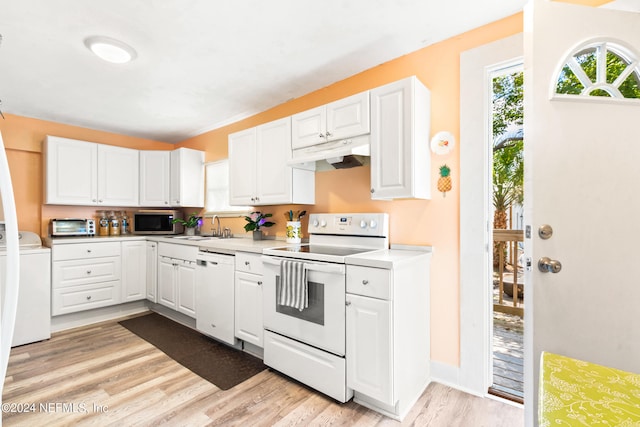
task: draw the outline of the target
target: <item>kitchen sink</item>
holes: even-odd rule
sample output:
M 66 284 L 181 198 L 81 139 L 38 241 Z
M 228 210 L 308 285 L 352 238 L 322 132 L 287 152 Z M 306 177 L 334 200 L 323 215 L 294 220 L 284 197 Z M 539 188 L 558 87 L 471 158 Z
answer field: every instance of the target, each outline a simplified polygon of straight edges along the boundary
M 217 240 L 226 240 L 232 238 L 230 237 L 206 236 L 191 236 L 182 235 L 178 236 L 172 236 L 170 237 L 174 239 L 189 240 L 196 241 Z

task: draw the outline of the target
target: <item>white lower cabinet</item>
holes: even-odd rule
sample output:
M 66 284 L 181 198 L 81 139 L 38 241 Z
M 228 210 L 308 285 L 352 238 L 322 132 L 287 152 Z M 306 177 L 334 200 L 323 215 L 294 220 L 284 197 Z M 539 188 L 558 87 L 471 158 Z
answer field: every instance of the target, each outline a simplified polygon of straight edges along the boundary
M 158 268 L 157 243 L 148 241 L 146 243 L 146 259 L 145 263 L 146 275 L 146 299 L 154 303 L 158 303 L 157 297 L 158 293 L 157 291 L 158 283 L 157 285 Z
M 262 276 L 248 273 L 238 272 L 235 278 L 235 335 L 236 337 L 259 347 L 263 347 L 263 331 L 262 304 Z
M 392 317 L 391 302 L 374 298 L 352 295 L 347 295 L 347 301 L 348 307 L 346 320 L 347 324 L 347 386 L 375 399 L 390 405 L 394 404 L 393 385 L 393 354 Z
M 121 249 L 120 242 L 93 242 L 91 243 L 75 243 L 59 245 L 54 245 L 52 249 L 52 316 L 66 314 L 121 303 Z
M 355 402 L 399 420 L 404 417 L 426 388 L 430 380 L 429 276 L 431 251 L 393 251 L 390 257 L 397 256 L 403 260 L 386 268 L 352 265 L 347 265 L 346 324 L 346 343 L 347 387 L 353 390 Z
M 195 318 L 195 261 L 190 261 L 160 256 L 158 264 L 158 303 L 187 315 Z
M 159 243 L 158 252 L 158 303 L 191 317 L 196 318 L 196 297 L 195 286 L 196 282 L 195 278 L 197 247 L 173 244 Z
M 262 263 L 260 254 L 253 254 L 238 252 L 236 256 L 235 291 L 235 336 L 240 339 L 261 348 L 264 346 L 262 287 Z
M 126 241 L 121 243 L 122 263 L 122 302 L 127 302 L 146 299 L 146 280 L 147 270 L 146 266 L 147 244 L 146 240 L 139 240 L 137 241 Z

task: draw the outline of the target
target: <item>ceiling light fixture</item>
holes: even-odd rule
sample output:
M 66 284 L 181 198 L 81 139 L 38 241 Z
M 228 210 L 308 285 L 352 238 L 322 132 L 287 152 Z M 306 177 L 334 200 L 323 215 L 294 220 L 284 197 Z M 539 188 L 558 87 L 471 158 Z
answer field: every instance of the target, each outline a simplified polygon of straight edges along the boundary
M 104 36 L 90 36 L 84 40 L 85 46 L 100 58 L 108 62 L 120 64 L 129 62 L 136 58 L 137 54 L 133 48 L 125 43 L 116 39 Z

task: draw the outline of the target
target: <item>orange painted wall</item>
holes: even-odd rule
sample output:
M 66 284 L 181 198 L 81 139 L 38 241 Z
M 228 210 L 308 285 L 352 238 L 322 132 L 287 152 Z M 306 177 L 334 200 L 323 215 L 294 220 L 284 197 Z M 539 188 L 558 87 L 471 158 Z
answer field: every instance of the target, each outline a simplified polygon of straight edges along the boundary
M 98 207 L 82 207 L 43 205 L 43 177 L 42 142 L 46 135 L 52 135 L 130 148 L 166 150 L 176 148 L 171 144 L 57 123 L 13 115 L 5 114 L 6 120 L 0 119 L 0 128 L 7 153 L 18 214 L 18 226 L 22 230 L 35 232 L 46 237 L 49 218 L 72 217 L 86 218 L 95 217 Z M 118 207 L 101 207 L 100 209 L 118 209 Z
M 459 322 L 459 152 L 457 147 L 450 155 L 433 157 L 431 171 L 433 196 L 431 201 L 405 200 L 386 202 L 369 200 L 370 166 L 316 173 L 316 204 L 312 206 L 274 206 L 261 209 L 273 213 L 277 225 L 267 231 L 278 236 L 284 235 L 284 212 L 290 209 L 306 209 L 310 212 L 389 212 L 391 220 L 390 238 L 392 243 L 431 245 L 435 248 L 432 265 L 431 284 L 432 356 L 433 360 L 456 366 L 460 363 Z M 415 74 L 432 91 L 431 134 L 447 129 L 459 138 L 459 57 L 461 52 L 522 31 L 522 15 L 518 14 L 404 56 L 236 123 L 184 141 L 177 145 L 204 150 L 207 162 L 227 158 L 227 138 L 230 133 L 286 116 Z M 17 202 L 20 228 L 46 235 L 47 220 L 54 217 L 95 217 L 97 207 L 43 206 L 43 188 L 41 142 L 47 134 L 139 149 L 173 149 L 173 145 L 149 140 L 6 114 L 7 120 L 0 120 L 0 127 L 7 150 Z M 445 162 L 452 167 L 453 189 L 445 198 L 437 190 L 438 167 Z M 243 233 L 244 220 L 224 218 L 221 222 L 236 234 Z
M 312 212 L 388 212 L 390 216 L 390 238 L 392 243 L 405 244 L 432 245 L 435 249 L 432 261 L 431 287 L 432 359 L 448 364 L 458 366 L 460 357 L 459 268 L 459 152 L 457 148 L 448 156 L 432 156 L 432 200 L 371 201 L 370 196 L 370 170 L 368 166 L 343 170 L 316 172 L 316 205 L 305 207 Z M 431 125 L 432 135 L 439 131 L 447 130 L 459 138 L 460 105 L 459 60 L 461 52 L 522 31 L 522 14 L 513 16 L 417 51 L 384 64 L 236 123 L 184 141 L 179 145 L 205 150 L 207 162 L 227 157 L 227 140 L 228 134 L 277 119 L 415 74 L 431 90 L 432 100 Z M 453 190 L 444 197 L 436 190 L 439 166 L 446 162 L 452 168 Z M 290 208 L 300 209 L 294 206 L 261 207 L 261 210 L 273 213 L 278 224 L 268 231 L 279 236 L 284 233 L 284 221 L 282 213 Z M 231 226 L 235 233 L 239 232 L 243 221 L 223 219 L 223 224 Z

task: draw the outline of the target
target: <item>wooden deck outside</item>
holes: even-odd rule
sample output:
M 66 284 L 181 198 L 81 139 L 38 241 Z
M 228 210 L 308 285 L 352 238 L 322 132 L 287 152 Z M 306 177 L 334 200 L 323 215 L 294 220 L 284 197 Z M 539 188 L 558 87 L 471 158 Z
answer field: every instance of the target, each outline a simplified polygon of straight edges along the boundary
M 523 355 L 524 305 L 523 296 L 526 291 L 522 278 L 522 266 L 518 264 L 519 252 L 518 243 L 524 240 L 523 230 L 493 230 L 493 240 L 498 246 L 498 254 L 497 267 L 494 271 L 493 302 L 493 384 L 489 392 L 518 401 L 522 402 L 524 397 L 523 376 Z
M 524 397 L 523 374 L 523 339 L 524 323 L 521 317 L 514 315 L 497 312 L 494 312 L 493 357 L 493 382 L 492 389 L 502 395 L 506 394 L 512 396 L 516 400 L 522 401 Z

